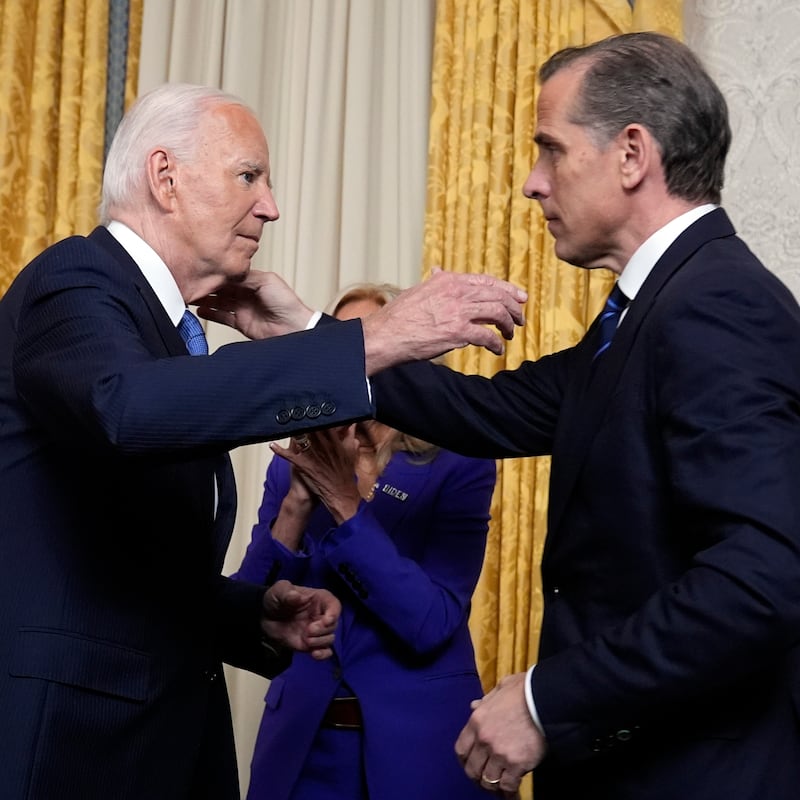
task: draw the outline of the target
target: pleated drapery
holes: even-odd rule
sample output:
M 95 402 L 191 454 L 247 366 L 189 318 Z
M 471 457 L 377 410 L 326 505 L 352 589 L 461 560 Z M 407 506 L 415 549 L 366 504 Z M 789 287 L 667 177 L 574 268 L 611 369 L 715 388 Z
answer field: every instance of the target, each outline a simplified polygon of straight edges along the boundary
M 0 175 L 0 296 L 25 264 L 49 244 L 74 233 L 87 233 L 96 225 L 104 156 L 107 66 L 109 54 L 109 15 L 123 0 L 40 0 L 35 3 L 0 0 L 0 139 L 4 147 Z M 124 0 L 130 22 L 125 39 L 127 75 L 123 80 L 128 99 L 135 94 L 136 70 L 129 67 L 138 63 L 142 0 Z

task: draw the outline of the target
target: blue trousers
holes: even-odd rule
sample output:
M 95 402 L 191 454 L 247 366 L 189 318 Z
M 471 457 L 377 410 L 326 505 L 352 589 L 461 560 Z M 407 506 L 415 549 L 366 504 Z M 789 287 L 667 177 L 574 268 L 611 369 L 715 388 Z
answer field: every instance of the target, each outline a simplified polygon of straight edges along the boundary
M 322 727 L 318 731 L 302 772 L 292 792 L 291 800 L 369 800 L 364 773 L 362 738 L 361 731 Z

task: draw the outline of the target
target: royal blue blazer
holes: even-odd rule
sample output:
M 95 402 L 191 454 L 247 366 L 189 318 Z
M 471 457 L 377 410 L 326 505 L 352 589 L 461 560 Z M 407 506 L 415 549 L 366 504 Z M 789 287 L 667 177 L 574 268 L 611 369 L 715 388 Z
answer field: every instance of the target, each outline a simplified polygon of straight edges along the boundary
M 230 714 L 221 661 L 271 676 L 286 664 L 271 657 L 261 644 L 260 619 L 263 587 L 229 580 L 219 575 L 235 517 L 236 496 L 228 449 L 326 423 L 343 423 L 369 415 L 360 324 L 344 322 L 273 340 L 229 344 L 208 357 L 190 357 L 179 334 L 135 263 L 104 227 L 85 237 L 73 237 L 53 246 L 23 270 L 0 302 L 0 789 L 3 800 L 84 800 L 107 797 L 116 800 L 239 799 Z
M 496 457 L 552 454 L 548 528 L 542 563 L 544 606 L 539 659 L 532 678 L 533 693 L 550 750 L 534 777 L 536 800 L 579 797 L 600 800 L 786 800 L 797 796 L 800 780 L 800 310 L 790 291 L 744 246 L 721 208 L 692 224 L 663 254 L 629 307 L 609 350 L 595 364 L 596 326 L 577 346 L 486 379 L 423 363 L 388 371 L 372 381 L 379 420 L 472 456 Z
M 455 740 L 470 715 L 470 701 L 483 696 L 467 622 L 471 597 L 481 570 L 496 472 L 494 461 L 468 458 L 440 450 L 433 460 L 422 464 L 406 453 L 396 453 L 385 468 L 373 500 L 361 504 L 356 515 L 338 527 L 322 504 L 313 512 L 300 552 L 293 553 L 271 538 L 270 529 L 290 484 L 289 463 L 276 456 L 268 467 L 263 501 L 246 555 L 236 577 L 253 582 L 281 578 L 330 589 L 341 599 L 343 610 L 332 659 L 321 662 L 297 653 L 290 667 L 271 681 L 251 767 L 250 800 L 287 800 L 304 764 L 327 706 L 345 684 L 359 699 L 363 715 L 363 755 L 369 796 L 381 800 L 483 798 L 485 793 L 467 779 L 454 753 Z

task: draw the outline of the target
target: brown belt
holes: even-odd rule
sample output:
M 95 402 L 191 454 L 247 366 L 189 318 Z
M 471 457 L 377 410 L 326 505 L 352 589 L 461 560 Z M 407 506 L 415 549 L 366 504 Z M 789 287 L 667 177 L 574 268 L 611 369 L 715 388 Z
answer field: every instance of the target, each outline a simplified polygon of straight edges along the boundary
M 356 697 L 335 697 L 327 708 L 322 720 L 321 726 L 330 728 L 343 729 L 358 730 L 362 729 L 362 717 L 360 705 Z

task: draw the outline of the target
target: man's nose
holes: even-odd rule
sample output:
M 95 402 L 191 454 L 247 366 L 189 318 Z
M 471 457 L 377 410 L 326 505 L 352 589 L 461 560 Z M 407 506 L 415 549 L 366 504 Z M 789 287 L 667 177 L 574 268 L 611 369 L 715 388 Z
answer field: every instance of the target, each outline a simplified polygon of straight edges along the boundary
M 523 186 L 523 195 L 529 199 L 536 200 L 541 200 L 549 194 L 546 182 L 541 174 L 537 162 L 532 169 Z
M 254 209 L 254 213 L 266 222 L 277 221 L 280 215 L 272 190 L 267 186 L 264 191 L 263 195 L 259 200 Z

